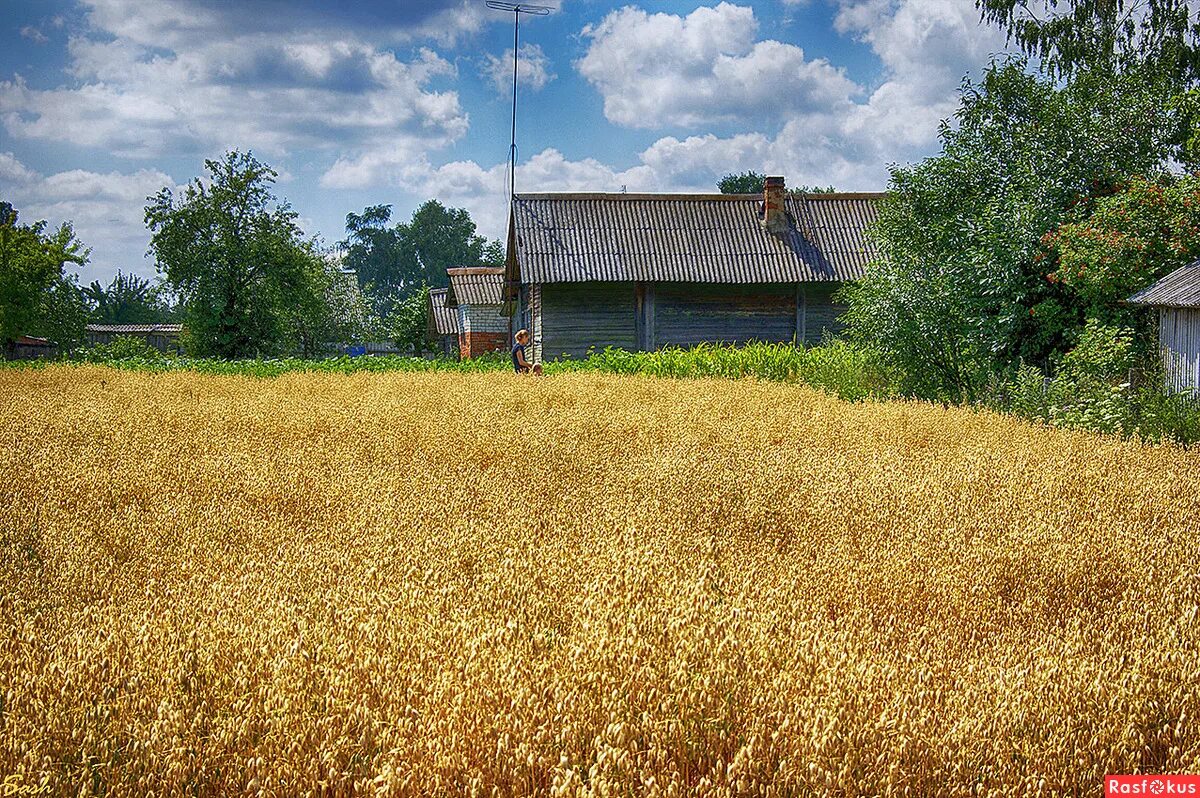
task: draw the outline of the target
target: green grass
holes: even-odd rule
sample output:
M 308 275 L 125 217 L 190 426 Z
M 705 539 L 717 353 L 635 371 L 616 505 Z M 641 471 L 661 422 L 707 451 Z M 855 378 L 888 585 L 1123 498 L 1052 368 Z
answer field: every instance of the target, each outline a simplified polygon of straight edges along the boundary
M 84 357 L 67 360 L 18 361 L 6 363 L 7 367 L 37 368 L 53 363 L 99 364 L 118 369 L 158 373 L 184 371 L 215 375 L 230 375 L 269 378 L 295 372 L 348 374 L 361 372 L 432 371 L 475 372 L 511 368 L 507 357 L 488 357 L 462 362 L 445 358 L 429 359 L 396 355 L 353 357 L 343 355 L 318 359 L 308 359 L 296 357 L 232 360 L 168 356 L 108 358 Z

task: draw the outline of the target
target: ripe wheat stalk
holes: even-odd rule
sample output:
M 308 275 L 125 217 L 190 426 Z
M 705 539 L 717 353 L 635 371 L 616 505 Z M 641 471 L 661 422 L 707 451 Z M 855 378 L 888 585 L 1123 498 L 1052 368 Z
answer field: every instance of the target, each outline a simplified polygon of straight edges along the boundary
M 274 380 L 58 367 L 0 373 L 0 778 L 65 794 L 143 795 L 1097 795 L 1105 772 L 1200 772 L 1200 523 L 1200 455 L 1038 427 L 996 415 L 905 402 L 849 404 L 806 389 L 747 381 L 669 381 L 578 373 L 531 381 L 502 374 L 286 375 Z

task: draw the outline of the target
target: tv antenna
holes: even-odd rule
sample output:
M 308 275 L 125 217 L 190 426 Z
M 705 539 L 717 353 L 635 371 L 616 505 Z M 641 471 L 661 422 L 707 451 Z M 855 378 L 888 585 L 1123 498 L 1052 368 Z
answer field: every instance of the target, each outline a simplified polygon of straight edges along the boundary
M 552 7 L 522 3 L 503 2 L 499 0 L 486 0 L 485 5 L 489 8 L 506 12 L 512 13 L 514 21 L 513 76 L 512 115 L 510 150 L 509 154 L 510 166 L 509 172 L 510 204 L 515 193 L 515 167 L 517 152 L 515 133 L 516 123 L 518 68 L 519 28 L 519 21 L 521 14 L 540 16 L 548 15 L 553 9 Z

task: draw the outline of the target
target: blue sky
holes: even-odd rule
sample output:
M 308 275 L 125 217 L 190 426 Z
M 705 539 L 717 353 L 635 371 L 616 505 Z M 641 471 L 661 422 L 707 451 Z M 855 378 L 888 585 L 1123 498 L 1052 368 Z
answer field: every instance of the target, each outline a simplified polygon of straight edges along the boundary
M 147 195 L 202 174 L 203 162 L 231 148 L 248 149 L 281 172 L 277 190 L 300 213 L 304 229 L 332 244 L 344 235 L 345 214 L 387 202 L 401 220 L 429 197 L 470 210 L 484 235 L 501 237 L 505 220 L 512 53 L 512 16 L 486 9 L 482 0 L 367 0 L 347 4 L 316 0 L 0 0 L 0 196 L 16 205 L 25 220 L 73 221 L 80 239 L 94 251 L 81 280 L 106 280 L 119 269 L 154 275 L 141 214 Z M 596 0 L 563 0 L 549 17 L 524 17 L 521 28 L 517 191 L 711 191 L 722 174 L 750 169 L 784 175 L 790 184 L 832 184 L 845 191 L 885 188 L 889 163 L 908 162 L 937 152 L 937 125 L 954 111 L 960 80 L 1003 49 L 1003 35 L 980 25 L 972 0 L 827 0 L 609 3 Z

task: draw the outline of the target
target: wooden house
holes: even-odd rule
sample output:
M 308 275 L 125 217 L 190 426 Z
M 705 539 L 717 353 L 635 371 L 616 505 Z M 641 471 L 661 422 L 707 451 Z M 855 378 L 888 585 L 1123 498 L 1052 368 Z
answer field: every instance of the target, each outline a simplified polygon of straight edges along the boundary
M 459 351 L 461 359 L 468 359 L 488 352 L 507 351 L 510 339 L 510 321 L 502 312 L 504 269 L 499 267 L 466 267 L 447 269 L 450 285 L 446 301 L 447 307 L 456 310 L 459 329 Z
M 428 291 L 429 307 L 429 337 L 435 344 L 435 350 L 450 358 L 457 353 L 459 344 L 459 331 L 457 314 L 453 308 L 447 307 L 446 302 L 448 288 L 435 288 Z
M 28 360 L 44 358 L 53 358 L 58 356 L 59 352 L 57 345 L 47 338 L 22 335 L 13 340 L 6 342 L 5 358 L 12 360 Z
M 871 252 L 864 230 L 876 219 L 881 193 L 787 194 L 783 178 L 771 177 L 762 195 L 605 194 L 601 193 L 522 194 L 513 197 L 505 269 L 505 299 L 512 316 L 511 329 L 530 329 L 534 359 L 585 356 L 588 350 L 614 346 L 637 352 L 707 342 L 742 343 L 750 341 L 818 343 L 826 333 L 837 333 L 842 308 L 833 297 L 844 282 L 861 276 Z
M 1200 259 L 1177 269 L 1129 299 L 1129 304 L 1150 308 L 1157 316 L 1158 342 L 1165 371 L 1166 387 L 1173 392 L 1186 392 L 1194 394 L 1200 391 Z
M 89 345 L 108 344 L 118 337 L 131 337 L 140 339 L 154 348 L 164 352 L 179 352 L 179 340 L 182 330 L 182 324 L 87 324 L 86 329 L 86 338 Z

